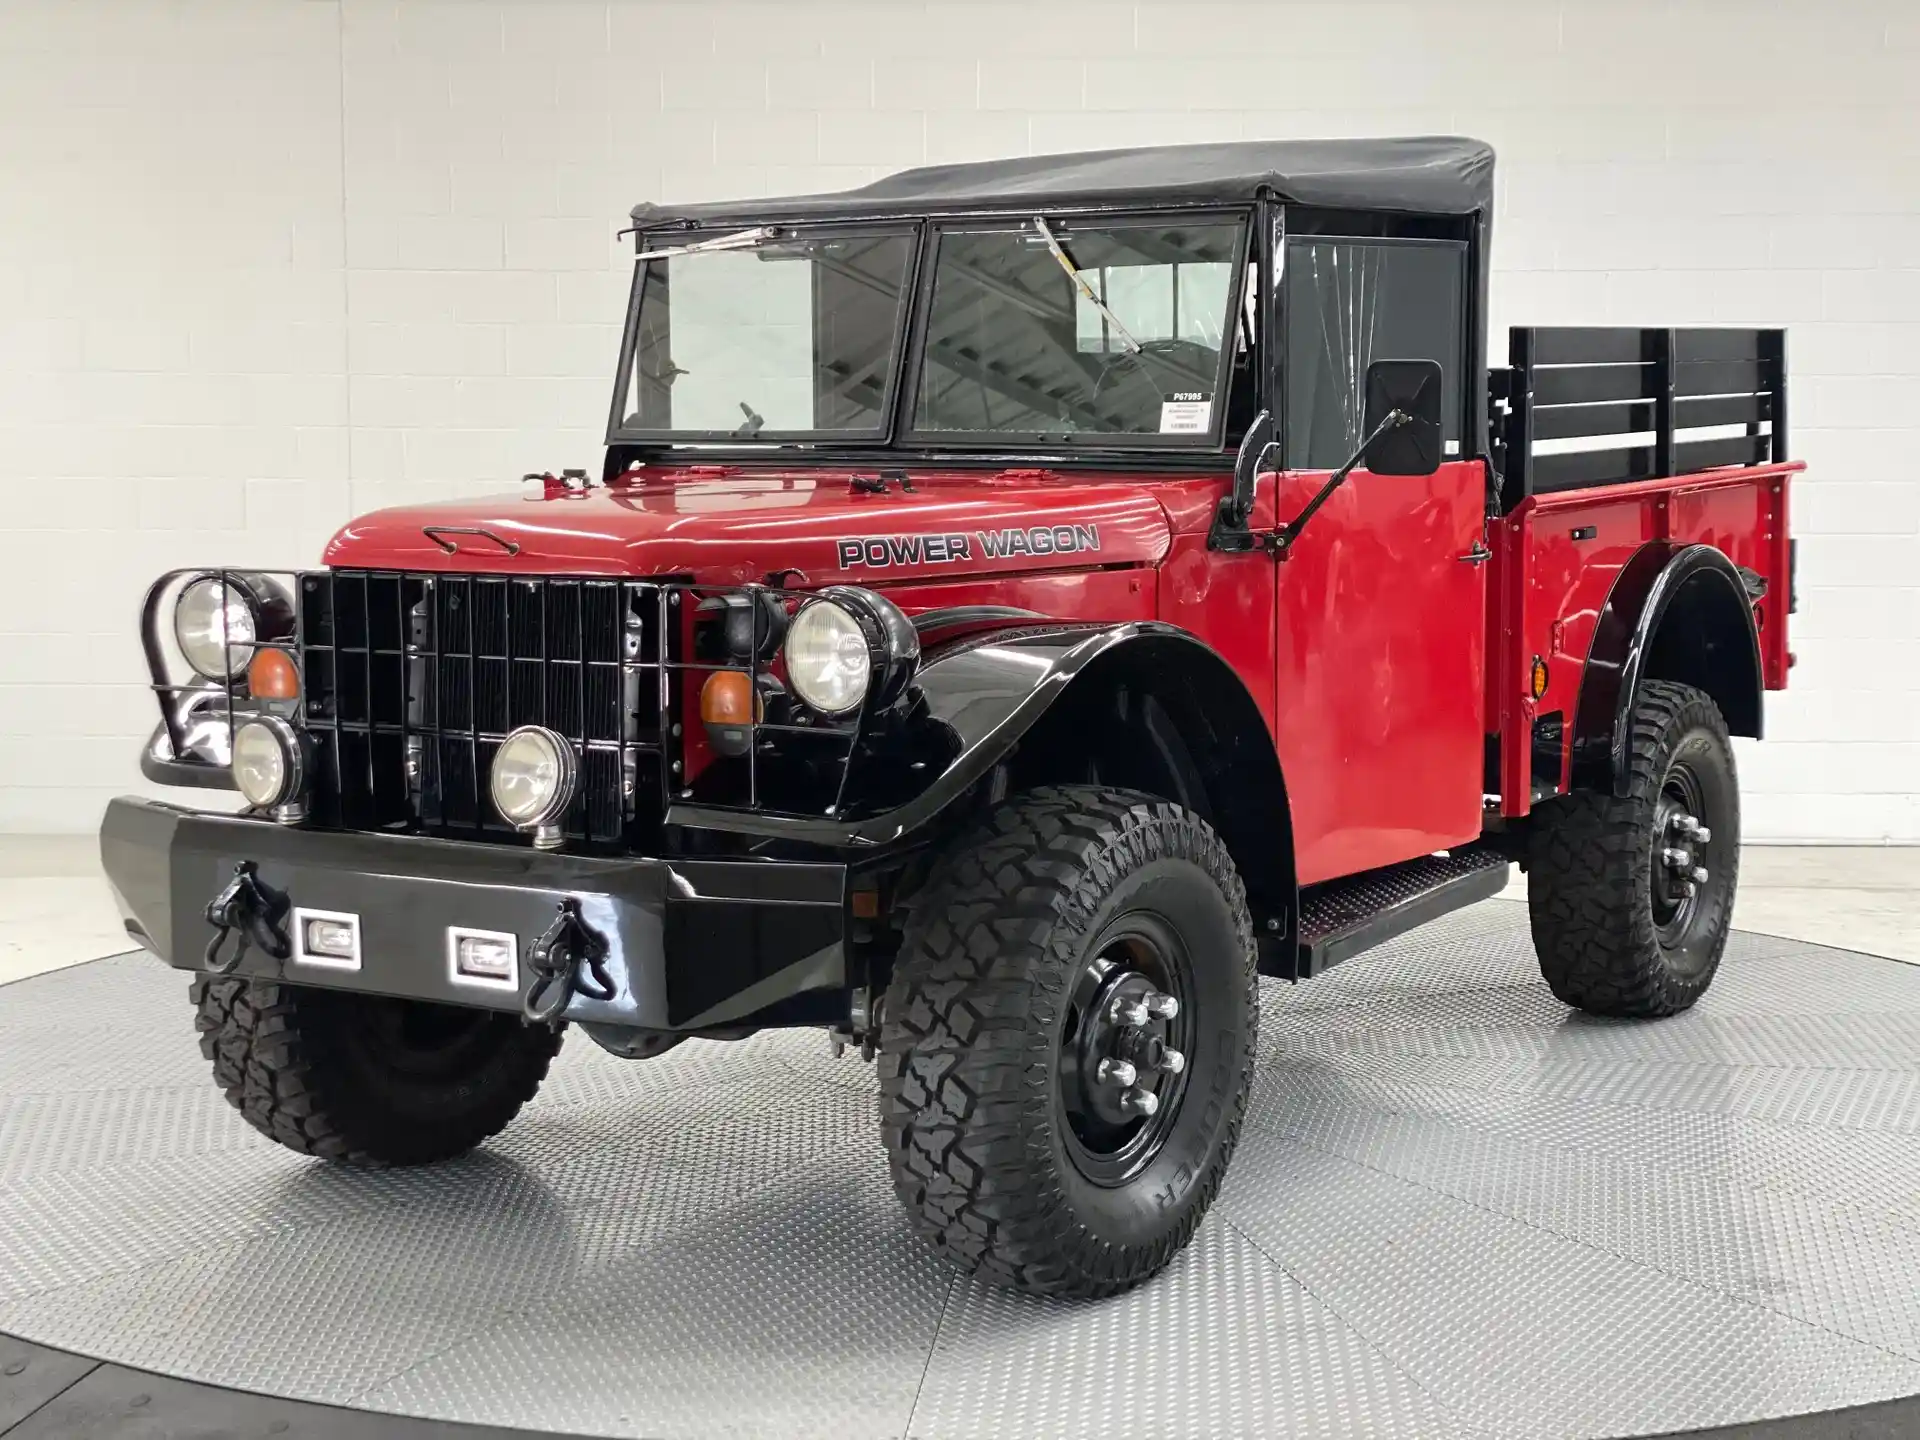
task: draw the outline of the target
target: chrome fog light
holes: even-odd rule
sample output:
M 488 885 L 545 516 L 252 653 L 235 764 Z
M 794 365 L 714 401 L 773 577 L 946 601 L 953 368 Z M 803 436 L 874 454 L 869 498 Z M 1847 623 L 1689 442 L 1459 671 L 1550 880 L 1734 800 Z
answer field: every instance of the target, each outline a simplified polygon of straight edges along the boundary
M 563 842 L 561 823 L 577 792 L 579 762 L 571 744 L 555 732 L 540 726 L 524 726 L 507 735 L 494 756 L 490 774 L 490 791 L 495 808 L 508 823 L 523 831 L 532 831 L 536 848 L 557 849 Z
M 304 818 L 303 794 L 305 779 L 304 758 L 298 736 L 286 722 L 274 716 L 259 716 L 242 723 L 234 732 L 232 751 L 232 772 L 237 790 L 252 806 L 272 810 L 275 819 L 290 823 Z

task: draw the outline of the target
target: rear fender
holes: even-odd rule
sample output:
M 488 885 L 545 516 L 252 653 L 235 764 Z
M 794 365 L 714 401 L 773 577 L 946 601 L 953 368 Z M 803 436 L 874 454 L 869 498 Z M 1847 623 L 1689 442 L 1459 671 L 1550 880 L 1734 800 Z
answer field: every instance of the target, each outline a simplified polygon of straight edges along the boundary
M 1734 562 L 1714 546 L 1657 541 L 1645 544 L 1621 570 L 1598 619 L 1580 687 L 1573 745 L 1573 787 L 1627 793 L 1631 716 L 1647 679 L 1671 680 L 1698 688 L 1714 698 L 1732 734 L 1759 738 L 1763 721 L 1763 682 L 1758 638 L 1747 590 Z

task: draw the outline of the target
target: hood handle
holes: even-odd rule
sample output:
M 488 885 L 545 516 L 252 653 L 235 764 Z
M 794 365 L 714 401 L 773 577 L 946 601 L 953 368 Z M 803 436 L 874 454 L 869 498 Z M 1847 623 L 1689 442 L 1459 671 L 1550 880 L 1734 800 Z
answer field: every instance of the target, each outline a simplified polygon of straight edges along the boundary
M 460 548 L 458 542 L 443 537 L 462 535 L 476 536 L 491 541 L 510 556 L 518 556 L 522 547 L 516 542 L 505 539 L 483 527 L 427 525 L 422 527 L 422 533 L 445 553 L 450 555 L 458 553 Z

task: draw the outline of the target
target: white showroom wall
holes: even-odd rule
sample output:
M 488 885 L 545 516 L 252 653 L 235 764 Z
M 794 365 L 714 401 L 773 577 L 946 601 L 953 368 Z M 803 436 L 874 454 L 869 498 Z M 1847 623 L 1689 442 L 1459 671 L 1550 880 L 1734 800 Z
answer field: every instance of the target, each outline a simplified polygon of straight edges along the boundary
M 199 562 L 311 563 L 331 529 L 361 508 L 493 486 L 531 467 L 594 466 L 627 268 L 614 234 L 632 202 L 841 187 L 906 165 L 1118 144 L 1333 134 L 1464 132 L 1501 151 L 1495 322 L 1789 325 L 1796 450 L 1811 467 L 1795 498 L 1802 549 L 1795 691 L 1770 703 L 1771 742 L 1742 751 L 1753 837 L 1920 841 L 1920 150 L 1920 16 L 1910 0 L 1494 0 L 1231 4 L 830 0 L 706 4 L 682 0 L 4 0 L 0 13 L 0 830 L 84 830 L 111 792 L 140 787 L 134 753 L 153 723 L 132 628 L 141 588 L 161 568 Z

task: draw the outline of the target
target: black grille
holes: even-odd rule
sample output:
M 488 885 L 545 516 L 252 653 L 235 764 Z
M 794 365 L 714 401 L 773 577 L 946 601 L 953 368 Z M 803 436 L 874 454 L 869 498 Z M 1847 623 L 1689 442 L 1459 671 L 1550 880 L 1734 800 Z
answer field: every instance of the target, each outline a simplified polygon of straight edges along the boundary
M 489 764 L 503 737 L 522 725 L 544 725 L 573 741 L 581 757 L 581 788 L 562 826 L 572 840 L 619 846 L 657 831 L 665 805 L 663 733 L 677 702 L 662 710 L 663 651 L 668 592 L 661 584 L 601 579 L 336 571 L 301 577 L 299 628 L 306 723 L 316 748 L 311 804 L 313 824 L 342 829 L 410 829 L 459 838 L 508 838 L 515 833 L 495 812 L 488 791 Z

